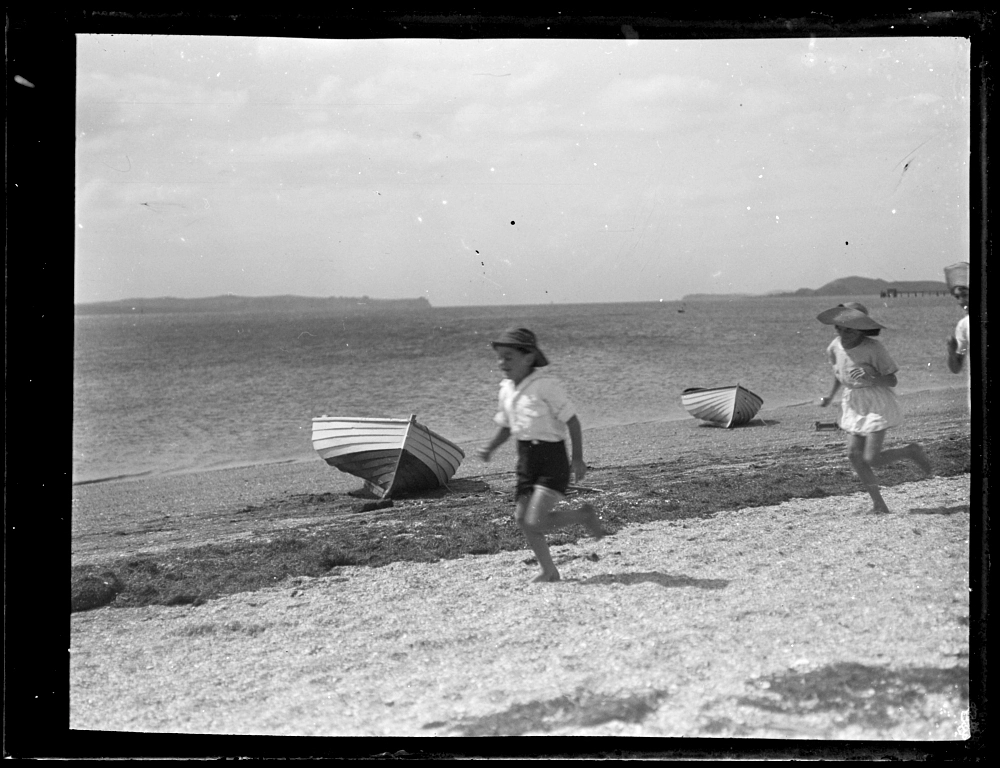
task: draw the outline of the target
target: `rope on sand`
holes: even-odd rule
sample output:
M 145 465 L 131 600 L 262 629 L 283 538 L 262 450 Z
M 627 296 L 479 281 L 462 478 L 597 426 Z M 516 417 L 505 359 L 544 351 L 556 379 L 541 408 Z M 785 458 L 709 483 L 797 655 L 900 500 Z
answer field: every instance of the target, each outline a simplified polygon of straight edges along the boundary
M 588 487 L 577 485 L 568 485 L 566 490 L 583 491 L 602 493 L 606 492 L 602 489 Z

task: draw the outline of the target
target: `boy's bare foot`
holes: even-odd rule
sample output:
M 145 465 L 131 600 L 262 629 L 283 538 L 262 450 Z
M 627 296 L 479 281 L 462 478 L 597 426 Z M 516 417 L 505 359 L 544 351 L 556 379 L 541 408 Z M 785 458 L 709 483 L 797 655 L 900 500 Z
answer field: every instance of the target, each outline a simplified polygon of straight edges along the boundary
M 914 461 L 927 476 L 933 476 L 933 472 L 931 464 L 922 446 L 917 443 L 911 443 L 908 448 Z
M 544 572 L 531 581 L 534 583 L 547 583 L 560 581 L 560 575 L 558 572 L 550 573 L 544 573 Z
M 886 506 L 880 506 L 876 505 L 870 508 L 864 507 L 859 507 L 854 510 L 852 514 L 858 516 L 865 517 L 873 515 L 878 516 L 886 515 L 891 513 L 890 509 Z
M 584 516 L 584 524 L 591 536 L 598 539 L 604 537 L 607 533 L 595 508 L 589 503 L 584 503 L 580 509 Z

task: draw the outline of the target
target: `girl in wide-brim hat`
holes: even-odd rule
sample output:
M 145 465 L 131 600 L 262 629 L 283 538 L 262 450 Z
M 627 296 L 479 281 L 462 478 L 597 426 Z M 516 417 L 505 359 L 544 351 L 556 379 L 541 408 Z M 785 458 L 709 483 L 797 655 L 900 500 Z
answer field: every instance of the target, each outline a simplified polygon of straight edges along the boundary
M 885 327 L 868 316 L 867 308 L 855 301 L 822 312 L 816 317 L 821 323 L 834 326 L 838 335 L 827 347 L 828 358 L 833 368 L 834 380 L 830 394 L 820 399 L 821 407 L 829 405 L 837 391 L 843 387 L 839 425 L 848 435 L 846 454 L 873 501 L 873 513 L 889 513 L 872 468 L 905 459 L 912 461 L 927 475 L 931 475 L 931 465 L 920 443 L 912 443 L 904 447 L 882 450 L 886 431 L 901 424 L 903 420 L 898 401 L 893 390 L 897 385 L 898 367 L 883 345 L 875 338 Z

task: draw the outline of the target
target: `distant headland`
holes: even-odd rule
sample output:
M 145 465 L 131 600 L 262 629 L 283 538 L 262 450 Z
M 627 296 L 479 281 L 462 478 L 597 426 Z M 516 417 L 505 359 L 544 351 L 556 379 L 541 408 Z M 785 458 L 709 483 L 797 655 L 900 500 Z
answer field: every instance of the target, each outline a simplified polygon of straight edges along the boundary
M 291 312 L 317 312 L 332 311 L 346 313 L 419 311 L 431 309 L 431 303 L 424 297 L 409 299 L 374 299 L 367 297 L 304 297 L 291 295 L 254 297 L 223 295 L 222 296 L 188 299 L 167 297 L 159 298 L 140 298 L 106 302 L 75 304 L 75 315 L 220 312 L 257 312 L 268 313 Z
M 722 298 L 761 298 L 827 296 L 896 296 L 910 294 L 936 294 L 949 295 L 947 284 L 941 281 L 888 281 L 855 276 L 851 276 L 832 281 L 817 289 L 801 288 L 793 292 L 773 292 L 765 294 L 690 294 L 683 297 L 684 301 L 708 300 Z

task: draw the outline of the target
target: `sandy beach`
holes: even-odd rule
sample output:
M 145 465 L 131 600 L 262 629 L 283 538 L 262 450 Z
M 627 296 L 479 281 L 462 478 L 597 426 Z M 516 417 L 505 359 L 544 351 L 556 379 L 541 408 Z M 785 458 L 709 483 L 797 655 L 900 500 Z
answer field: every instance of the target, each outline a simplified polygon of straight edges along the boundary
M 80 730 L 200 734 L 261 734 L 311 736 L 616 736 L 911 741 L 960 741 L 970 737 L 970 473 L 924 479 L 914 470 L 912 478 L 884 490 L 892 515 L 872 517 L 866 494 L 795 499 L 768 507 L 738 505 L 706 517 L 627 524 L 602 540 L 583 539 L 552 548 L 563 582 L 536 586 L 528 549 L 428 563 L 400 561 L 381 568 L 338 567 L 322 578 L 294 577 L 265 590 L 230 595 L 196 606 L 107 607 L 71 614 L 70 728 Z M 73 562 L 79 564 L 222 541 L 327 525 L 330 509 L 295 501 L 332 493 L 346 505 L 360 482 L 316 461 L 74 487 Z M 816 420 L 833 421 L 836 411 L 806 405 L 762 412 L 756 425 L 736 430 L 707 429 L 694 420 L 645 422 L 585 431 L 588 500 L 629 505 L 637 476 L 668 504 L 672 477 L 702 472 L 706 495 L 714 473 L 738 473 L 747 466 L 780 476 L 790 465 L 823 473 L 848 469 L 840 433 L 815 430 Z M 918 439 L 934 454 L 952 444 L 969 445 L 964 387 L 903 395 L 907 422 L 887 439 L 887 447 Z M 468 457 L 456 476 L 450 496 L 410 502 L 392 510 L 417 522 L 423 505 L 476 504 L 508 525 L 513 459 L 503 450 L 486 465 Z

